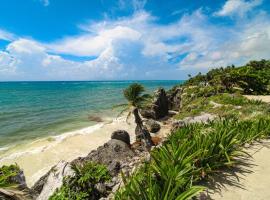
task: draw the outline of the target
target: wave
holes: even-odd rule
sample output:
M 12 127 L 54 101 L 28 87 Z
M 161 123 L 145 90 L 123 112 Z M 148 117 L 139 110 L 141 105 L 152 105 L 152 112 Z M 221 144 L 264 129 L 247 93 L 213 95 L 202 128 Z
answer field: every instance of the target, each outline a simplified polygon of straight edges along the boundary
M 90 134 L 100 129 L 104 126 L 104 123 L 98 123 L 98 124 L 77 130 L 64 133 L 60 135 L 48 137 L 32 141 L 31 143 L 28 143 L 28 146 L 30 146 L 38 142 L 47 141 L 49 141 L 49 144 L 48 144 L 30 149 L 23 151 L 13 153 L 2 158 L 0 158 L 0 162 L 2 162 L 8 160 L 12 160 L 20 157 L 20 156 L 32 154 L 37 154 L 42 152 L 50 148 L 51 148 L 60 143 L 64 140 L 70 137 L 78 135 L 83 135 Z M 0 147 L 0 151 L 7 151 L 12 148 L 10 147 L 2 147 L 1 149 Z

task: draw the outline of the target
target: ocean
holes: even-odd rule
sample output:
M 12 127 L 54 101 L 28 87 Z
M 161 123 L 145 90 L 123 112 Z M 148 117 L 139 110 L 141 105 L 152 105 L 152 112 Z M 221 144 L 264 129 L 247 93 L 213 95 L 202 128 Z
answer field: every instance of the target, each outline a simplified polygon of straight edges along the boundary
M 0 150 L 4 150 L 10 146 L 19 144 L 50 136 L 54 136 L 91 126 L 97 123 L 89 120 L 89 116 L 99 117 L 103 119 L 115 117 L 119 111 L 111 109 L 114 105 L 126 102 L 122 94 L 123 89 L 135 81 L 73 81 L 71 82 L 63 81 L 57 82 L 0 82 Z M 184 81 L 136 81 L 145 86 L 147 92 L 151 92 L 159 87 L 163 87 L 167 89 Z

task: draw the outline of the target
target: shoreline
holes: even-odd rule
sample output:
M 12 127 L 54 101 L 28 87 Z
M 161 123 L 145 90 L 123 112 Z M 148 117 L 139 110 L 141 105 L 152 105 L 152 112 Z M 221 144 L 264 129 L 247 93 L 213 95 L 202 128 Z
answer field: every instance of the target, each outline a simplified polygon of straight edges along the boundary
M 126 123 L 124 114 L 122 117 L 113 119 L 74 131 L 67 132 L 56 136 L 52 136 L 40 139 L 6 150 L 2 155 L 3 156 L 0 160 L 0 165 L 7 165 L 16 163 L 23 169 L 26 179 L 26 183 L 30 188 L 35 182 L 55 165 L 62 160 L 69 162 L 78 157 L 85 156 L 90 152 L 110 140 L 111 134 L 114 130 L 124 129 L 129 133 L 133 142 L 135 137 L 134 133 L 135 125 L 132 117 L 129 124 Z

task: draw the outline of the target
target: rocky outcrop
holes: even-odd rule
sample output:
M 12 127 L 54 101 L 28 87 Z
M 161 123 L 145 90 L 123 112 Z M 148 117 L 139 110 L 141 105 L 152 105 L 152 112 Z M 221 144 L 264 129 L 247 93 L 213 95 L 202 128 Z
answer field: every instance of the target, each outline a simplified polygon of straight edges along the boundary
M 150 119 L 146 121 L 145 124 L 146 128 L 152 133 L 156 133 L 160 130 L 161 126 L 160 125 L 157 121 Z
M 181 96 L 183 92 L 183 89 L 181 87 L 177 87 L 172 89 L 168 92 L 167 96 L 168 98 L 168 104 L 169 110 L 179 111 L 179 110 L 181 107 Z
M 36 198 L 34 199 L 39 200 L 48 200 L 50 196 L 54 193 L 56 189 L 61 187 L 62 185 L 63 178 L 66 176 L 72 176 L 74 173 L 71 167 L 70 163 L 64 161 L 60 161 L 58 164 L 51 168 L 51 170 L 44 176 L 31 188 L 32 190 L 33 191 L 38 194 Z
M 150 106 L 141 110 L 140 112 L 142 116 L 146 118 L 159 119 L 164 117 L 168 115 L 168 99 L 165 91 L 163 88 L 159 88 L 154 94 L 153 100 Z
M 131 150 L 130 145 L 126 143 L 121 140 L 116 139 L 112 139 L 106 143 L 102 146 L 98 147 L 97 150 L 94 150 L 91 152 L 85 157 L 81 157 L 71 162 L 76 164 L 77 163 L 81 164 L 88 161 L 92 161 L 98 163 L 106 165 L 111 175 L 114 176 L 119 173 L 121 163 L 125 162 L 128 158 L 134 156 L 134 152 Z
M 187 117 L 182 120 L 178 120 L 172 123 L 172 131 L 174 131 L 188 124 L 197 123 L 207 123 L 214 120 L 216 117 L 215 115 L 207 113 L 204 113 L 198 116 L 191 117 Z
M 3 200 L 29 200 L 35 198 L 28 187 L 27 188 L 25 176 L 23 171 L 22 170 L 18 170 L 20 171 L 14 176 L 10 177 L 9 182 L 13 183 L 15 185 L 14 187 L 4 188 L 0 188 L 0 199 Z
M 116 130 L 118 131 L 114 131 L 111 136 L 111 139 L 114 139 L 122 141 L 129 145 L 130 145 L 130 137 L 127 131 L 123 130 Z

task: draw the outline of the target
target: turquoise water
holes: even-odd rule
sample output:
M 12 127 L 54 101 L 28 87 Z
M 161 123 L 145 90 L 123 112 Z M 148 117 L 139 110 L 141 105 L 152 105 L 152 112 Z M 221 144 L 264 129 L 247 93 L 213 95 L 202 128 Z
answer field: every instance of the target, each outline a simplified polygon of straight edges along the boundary
M 88 82 L 4 82 L 0 83 L 0 148 L 11 145 L 48 136 L 58 135 L 65 132 L 90 126 L 95 124 L 88 119 L 88 116 L 98 116 L 108 118 L 116 116 L 116 111 L 112 110 L 113 105 L 125 102 L 121 91 L 128 86 L 132 81 L 90 81 Z M 147 92 L 150 92 L 161 86 L 167 89 L 177 84 L 183 81 L 138 81 L 146 87 Z

